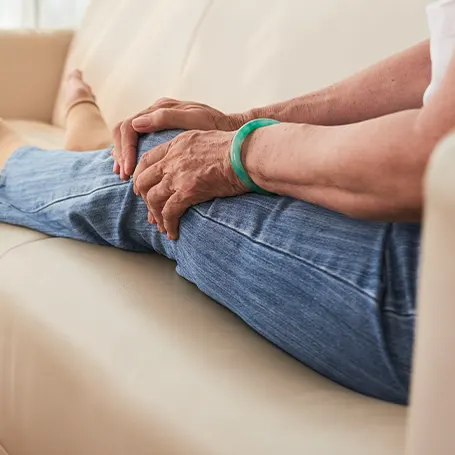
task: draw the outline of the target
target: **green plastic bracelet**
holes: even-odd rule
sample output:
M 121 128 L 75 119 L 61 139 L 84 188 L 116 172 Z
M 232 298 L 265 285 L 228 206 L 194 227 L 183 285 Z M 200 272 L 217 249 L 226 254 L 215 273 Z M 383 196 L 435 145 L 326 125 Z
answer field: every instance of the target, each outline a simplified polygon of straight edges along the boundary
M 241 127 L 237 132 L 232 140 L 231 149 L 231 161 L 232 167 L 240 180 L 248 189 L 256 193 L 267 194 L 275 194 L 267 191 L 254 183 L 252 178 L 248 174 L 242 163 L 242 146 L 245 140 L 253 131 L 266 126 L 276 125 L 279 121 L 266 118 L 257 118 L 259 119 L 252 120 Z
M 274 194 L 267 191 L 258 186 L 250 177 L 244 167 L 241 158 L 241 152 L 243 143 L 249 134 L 259 128 L 281 123 L 272 119 L 262 118 L 253 120 L 243 125 L 237 132 L 232 141 L 230 153 L 231 163 L 235 172 L 238 177 L 247 188 L 254 192 L 271 195 Z

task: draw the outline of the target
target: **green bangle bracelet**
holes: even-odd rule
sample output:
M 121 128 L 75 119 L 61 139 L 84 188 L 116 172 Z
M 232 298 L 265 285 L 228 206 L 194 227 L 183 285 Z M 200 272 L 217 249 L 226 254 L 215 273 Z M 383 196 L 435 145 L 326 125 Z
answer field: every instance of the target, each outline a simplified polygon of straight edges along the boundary
M 234 171 L 243 184 L 250 190 L 258 193 L 272 195 L 274 194 L 263 189 L 254 182 L 248 174 L 243 165 L 241 158 L 241 152 L 243 143 L 249 134 L 259 128 L 281 123 L 272 119 L 262 118 L 253 120 L 243 125 L 236 133 L 232 141 L 230 153 L 231 163 Z

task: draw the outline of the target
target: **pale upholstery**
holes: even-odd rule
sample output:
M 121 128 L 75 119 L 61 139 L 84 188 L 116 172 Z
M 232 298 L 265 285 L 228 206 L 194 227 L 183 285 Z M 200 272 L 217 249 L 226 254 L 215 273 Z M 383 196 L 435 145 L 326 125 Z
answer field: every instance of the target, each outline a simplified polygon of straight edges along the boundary
M 14 302 L 3 307 L 0 330 L 5 338 L 0 355 L 2 370 L 0 389 L 9 396 L 3 398 L 0 440 L 7 439 L 11 453 L 56 454 L 195 454 L 330 454 L 336 447 L 342 455 L 402 453 L 404 409 L 359 396 L 319 377 L 261 339 L 230 313 L 203 296 L 195 287 L 176 275 L 173 264 L 162 258 L 133 254 L 57 239 L 47 239 L 22 247 L 0 261 L 0 276 L 7 277 L 1 291 L 5 296 L 14 295 Z M 28 282 L 20 287 L 14 278 L 20 275 Z M 23 274 L 24 263 L 34 272 Z
M 452 133 L 449 137 L 442 141 L 434 153 L 429 168 L 426 184 L 427 189 L 421 275 L 419 308 L 420 314 L 418 327 L 419 333 L 415 366 L 413 408 L 410 424 L 408 453 L 412 455 L 443 454 L 455 454 L 455 433 L 452 428 L 455 417 L 455 397 L 454 393 L 455 375 L 455 331 L 453 325 L 455 318 L 455 286 L 454 281 L 455 257 L 455 134 Z
M 202 295 L 195 287 L 176 275 L 173 263 L 157 256 L 133 254 L 62 239 L 53 239 L 29 230 L 0 224 L 0 444 L 8 455 L 149 455 L 228 455 L 299 454 L 324 455 L 404 455 L 406 409 L 364 397 L 327 381 L 272 346 L 219 305 Z M 426 37 L 424 0 L 171 0 L 95 0 L 68 54 L 65 68 L 81 67 L 93 87 L 110 126 L 165 95 L 208 102 L 231 112 L 296 95 L 322 86 Z M 30 141 L 51 148 L 62 147 L 64 116 L 61 97 L 57 95 L 70 34 L 7 34 L 0 34 L 0 114 Z M 450 253 L 448 231 L 435 221 L 427 229 L 427 240 L 433 229 L 441 234 L 430 262 L 437 272 L 443 250 Z M 428 200 L 438 206 L 434 216 L 443 221 L 443 209 L 455 213 L 452 205 L 437 205 L 437 201 L 454 189 L 446 172 L 447 185 Z M 426 436 L 430 421 L 416 418 L 415 434 Z M 453 164 L 446 153 L 440 168 Z M 30 67 L 40 76 L 37 81 L 29 76 Z M 428 284 L 426 298 L 431 301 L 432 285 Z M 441 292 L 452 290 L 448 278 Z M 420 416 L 425 415 L 425 400 L 421 400 Z M 4 58 L 14 69 L 4 70 Z M 24 62 L 15 61 L 16 51 Z
M 36 145 L 45 149 L 62 149 L 64 145 L 64 129 L 51 124 L 39 122 L 31 120 L 10 120 L 6 123 L 24 138 L 27 143 L 30 144 Z
M 158 98 L 165 96 L 203 101 L 228 111 L 235 111 L 291 97 L 329 84 L 383 57 L 423 39 L 427 35 L 424 7 L 428 0 L 186 0 L 95 0 L 82 29 L 77 35 L 67 63 L 68 68 L 81 67 L 97 93 L 100 104 L 110 126 L 144 108 Z M 63 125 L 62 103 L 60 99 L 54 119 L 56 124 Z
M 73 33 L 64 31 L 56 32 L 14 32 L 0 31 L 0 78 L 1 84 L 0 117 L 7 118 L 33 119 L 39 121 L 50 123 L 64 64 Z
M 38 232 L 6 225 L 1 224 L 0 227 L 0 259 L 7 254 L 19 246 L 34 242 L 40 239 L 46 238 L 48 237 Z M 3 287 L 3 277 L 0 277 L 0 282 Z M 0 286 L 0 295 L 2 291 Z M 1 305 L 1 299 L 0 302 Z

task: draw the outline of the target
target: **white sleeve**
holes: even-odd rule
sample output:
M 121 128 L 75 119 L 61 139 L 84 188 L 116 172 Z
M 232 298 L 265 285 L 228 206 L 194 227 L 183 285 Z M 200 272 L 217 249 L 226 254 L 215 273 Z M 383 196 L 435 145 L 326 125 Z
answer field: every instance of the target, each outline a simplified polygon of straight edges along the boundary
M 431 4 L 427 8 L 428 23 L 430 31 L 431 47 L 432 71 L 432 81 L 425 94 L 424 99 L 424 104 L 428 102 L 429 98 L 438 90 L 446 73 L 451 60 L 455 52 L 455 0 L 441 0 Z

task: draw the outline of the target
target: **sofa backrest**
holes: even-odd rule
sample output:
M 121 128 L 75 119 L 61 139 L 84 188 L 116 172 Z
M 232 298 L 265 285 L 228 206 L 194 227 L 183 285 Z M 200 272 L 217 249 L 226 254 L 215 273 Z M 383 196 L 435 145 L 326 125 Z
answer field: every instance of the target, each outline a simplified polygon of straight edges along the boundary
M 231 112 L 295 96 L 327 85 L 388 55 L 427 37 L 425 6 L 429 0 L 93 0 L 84 22 L 73 43 L 66 68 L 80 67 L 97 94 L 100 105 L 110 125 L 146 107 L 162 96 L 201 101 Z M 64 121 L 61 96 L 56 104 L 54 123 L 61 125 Z

